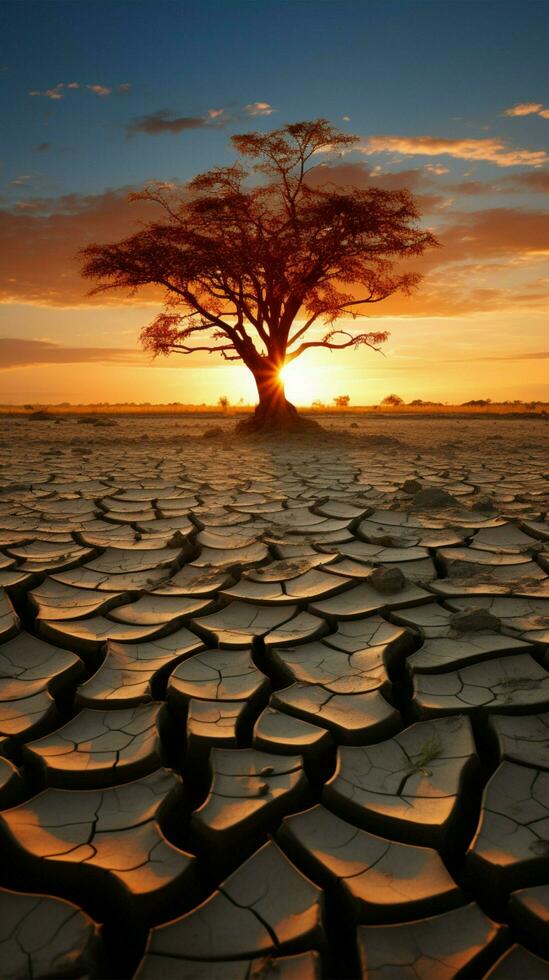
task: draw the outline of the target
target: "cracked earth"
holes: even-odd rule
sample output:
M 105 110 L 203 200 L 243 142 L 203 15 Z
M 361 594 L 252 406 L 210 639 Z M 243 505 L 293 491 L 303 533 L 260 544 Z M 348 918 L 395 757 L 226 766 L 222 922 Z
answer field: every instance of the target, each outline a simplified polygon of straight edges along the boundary
M 203 439 L 204 421 L 121 417 L 109 430 L 68 420 L 3 419 L 0 440 L 0 977 L 256 980 L 450 980 L 454 978 L 549 978 L 549 434 L 544 419 L 371 419 L 352 426 L 342 417 L 327 419 L 326 434 L 267 446 L 235 439 L 226 420 L 216 438 Z

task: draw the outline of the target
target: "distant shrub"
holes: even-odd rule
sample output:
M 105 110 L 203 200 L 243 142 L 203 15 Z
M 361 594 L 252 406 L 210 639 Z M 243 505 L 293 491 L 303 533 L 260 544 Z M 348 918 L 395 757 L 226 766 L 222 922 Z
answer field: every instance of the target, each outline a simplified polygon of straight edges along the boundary
M 490 405 L 492 400 L 489 398 L 487 399 L 476 399 L 470 400 L 464 403 L 462 403 L 462 407 L 486 407 Z
M 427 407 L 431 406 L 435 407 L 439 407 L 444 403 L 428 400 L 416 399 L 408 403 L 409 407 Z
M 229 400 L 227 396 L 224 395 L 219 397 L 218 402 L 219 407 L 225 412 L 228 410 L 230 404 Z
M 339 395 L 341 396 L 336 396 L 333 400 L 337 408 L 345 408 L 349 406 L 350 400 L 350 395 Z
M 382 400 L 381 404 L 394 407 L 399 406 L 403 404 L 403 399 L 399 396 L 395 394 L 390 394 Z

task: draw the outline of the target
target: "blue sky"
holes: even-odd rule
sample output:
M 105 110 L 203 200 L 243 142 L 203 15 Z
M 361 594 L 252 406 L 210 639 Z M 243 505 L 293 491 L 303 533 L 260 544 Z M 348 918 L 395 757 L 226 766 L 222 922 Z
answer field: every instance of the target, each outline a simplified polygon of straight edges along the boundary
M 139 0 L 83 0 L 24 2 L 2 4 L 2 77 L 4 148 L 4 182 L 30 175 L 29 187 L 8 184 L 7 195 L 88 193 L 154 178 L 186 177 L 232 156 L 226 134 L 250 127 L 244 106 L 265 101 L 277 111 L 254 121 L 259 127 L 323 115 L 361 134 L 437 135 L 450 138 L 479 137 L 487 131 L 524 148 L 537 149 L 547 137 L 548 121 L 535 114 L 519 119 L 502 115 L 512 104 L 543 102 L 549 44 L 549 6 L 540 2 L 444 2 L 389 0 L 381 2 L 273 0 L 192 3 Z M 200 118 L 221 107 L 233 122 L 152 137 L 141 134 L 127 140 L 126 128 L 132 119 L 166 110 L 178 117 Z M 27 94 L 54 90 L 61 82 L 60 99 Z M 106 96 L 89 91 L 88 84 L 113 90 Z M 117 92 L 120 85 L 130 85 L 129 91 Z M 81 87 L 68 90 L 71 81 Z
M 545 253 L 549 236 L 542 191 L 549 188 L 549 95 L 547 84 L 549 5 L 538 0 L 483 2 L 479 0 L 223 0 L 155 0 L 4 0 L 0 7 L 0 85 L 3 134 L 0 177 L 0 243 L 8 258 L 0 285 L 0 339 L 19 337 L 63 345 L 126 347 L 135 346 L 136 324 L 151 313 L 143 306 L 91 307 L 75 267 L 74 252 L 92 236 L 117 237 L 127 231 L 125 192 L 152 180 L 180 180 L 233 159 L 229 135 L 322 116 L 360 137 L 360 147 L 342 162 L 382 184 L 398 176 L 418 194 L 426 223 L 440 233 L 446 246 L 435 267 L 426 267 L 425 289 L 408 306 L 387 306 L 379 315 L 449 318 L 446 353 L 452 353 L 451 337 L 463 336 L 463 318 L 482 317 L 485 354 L 499 344 L 497 318 L 511 317 L 504 353 L 535 352 L 542 342 L 542 294 L 549 281 Z M 34 363 L 13 365 L 9 360 L 2 379 L 13 396 L 23 386 L 30 397 Z M 70 368 L 55 366 L 50 387 L 66 390 Z M 542 362 L 533 361 L 528 374 L 541 384 Z M 400 357 L 397 325 L 394 366 Z

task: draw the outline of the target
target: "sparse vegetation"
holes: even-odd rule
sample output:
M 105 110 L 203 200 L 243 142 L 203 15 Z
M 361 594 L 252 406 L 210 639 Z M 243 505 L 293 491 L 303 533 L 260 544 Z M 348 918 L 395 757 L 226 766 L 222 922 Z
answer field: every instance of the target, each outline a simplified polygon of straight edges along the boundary
M 219 404 L 187 404 L 179 402 L 151 403 L 126 402 L 120 403 L 71 404 L 66 403 L 40 404 L 36 403 L 31 410 L 27 405 L 17 404 L 0 404 L 0 415 L 11 415 L 29 418 L 31 411 L 51 412 L 59 416 L 66 416 L 90 414 L 127 415 L 143 415 L 147 414 L 160 415 L 220 415 L 223 410 Z M 400 415 L 420 415 L 473 417 L 477 415 L 507 415 L 516 416 L 526 414 L 546 417 L 549 410 L 549 402 L 524 402 L 516 401 L 491 402 L 486 406 L 455 404 L 425 401 L 420 405 L 410 403 L 393 406 L 392 413 Z M 376 415 L 382 406 L 378 404 L 348 406 L 347 413 L 354 415 Z M 309 407 L 305 406 L 300 409 L 305 414 L 315 414 L 320 412 L 335 413 L 336 409 L 317 399 Z M 248 413 L 253 406 L 241 399 L 231 407 L 231 413 Z
M 403 399 L 399 396 L 395 394 L 390 394 L 382 400 L 381 404 L 385 406 L 397 407 L 404 404 Z
M 350 403 L 350 395 L 338 395 L 333 400 L 335 405 L 337 409 L 347 408 Z
M 442 745 L 440 741 L 437 737 L 433 737 L 422 746 L 419 753 L 413 762 L 413 771 L 426 775 L 431 775 L 431 773 L 427 768 L 428 764 L 438 757 L 442 751 Z

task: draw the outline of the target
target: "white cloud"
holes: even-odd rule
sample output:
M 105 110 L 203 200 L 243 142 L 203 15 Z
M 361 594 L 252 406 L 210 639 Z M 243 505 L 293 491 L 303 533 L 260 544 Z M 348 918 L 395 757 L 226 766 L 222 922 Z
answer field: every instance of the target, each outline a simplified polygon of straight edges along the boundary
M 215 119 L 218 118 L 223 115 L 225 109 L 221 108 L 219 109 L 209 109 L 208 111 L 208 115 L 211 119 Z
M 86 88 L 90 91 L 98 95 L 103 97 L 107 96 L 111 93 L 112 89 L 98 84 L 91 85 L 87 85 Z
M 512 117 L 518 116 L 520 117 L 539 113 L 543 108 L 543 103 L 519 103 L 512 107 L 508 108 L 504 111 L 504 115 Z
M 379 153 L 395 153 L 401 155 L 435 156 L 446 155 L 459 159 L 484 161 L 503 167 L 526 165 L 536 167 L 549 163 L 549 155 L 544 151 L 533 151 L 509 147 L 505 142 L 496 138 L 482 138 L 448 139 L 429 136 L 408 137 L 402 136 L 373 136 L 367 140 L 366 144 L 358 148 L 361 153 L 368 156 Z
M 268 116 L 276 111 L 268 102 L 256 102 L 245 106 L 246 113 L 251 116 Z
M 77 82 L 72 82 L 67 84 L 67 88 L 70 89 L 78 89 L 80 86 L 81 85 Z
M 41 96 L 48 98 L 52 100 L 59 100 L 64 97 L 64 93 L 61 91 L 64 87 L 64 83 L 58 83 L 56 86 L 51 88 L 44 91 L 34 90 L 29 91 L 29 95 L 34 97 Z
M 425 170 L 430 173 L 437 175 L 441 175 L 445 174 L 449 172 L 448 168 L 442 165 L 438 164 L 428 164 L 425 166 Z

